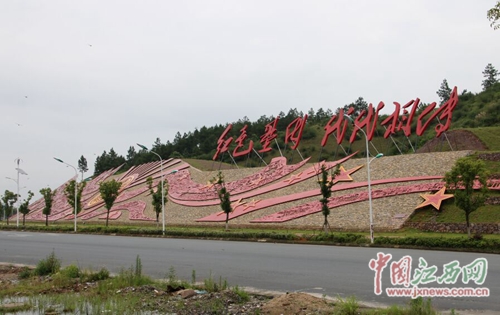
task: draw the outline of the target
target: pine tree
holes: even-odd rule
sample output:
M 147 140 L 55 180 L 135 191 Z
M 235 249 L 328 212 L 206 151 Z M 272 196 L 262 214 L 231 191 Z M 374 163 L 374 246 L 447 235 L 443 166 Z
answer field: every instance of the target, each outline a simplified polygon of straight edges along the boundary
M 82 177 L 82 182 L 83 180 L 83 174 L 88 171 L 88 167 L 86 158 L 82 155 L 80 159 L 78 161 L 78 169 L 81 173 Z
M 445 79 L 444 79 L 441 84 L 440 89 L 436 92 L 440 99 L 440 105 L 444 104 L 450 97 L 452 91 L 448 84 L 447 80 Z
M 483 89 L 484 92 L 486 90 L 496 83 L 498 83 L 498 81 L 497 77 L 499 74 L 498 70 L 495 69 L 491 63 L 488 63 L 483 72 L 482 72 L 485 79 L 484 79 L 482 83 Z

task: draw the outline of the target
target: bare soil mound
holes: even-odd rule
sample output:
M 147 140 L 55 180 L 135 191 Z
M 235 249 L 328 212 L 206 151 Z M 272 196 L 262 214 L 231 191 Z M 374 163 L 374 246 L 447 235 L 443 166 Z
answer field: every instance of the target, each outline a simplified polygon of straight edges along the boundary
M 450 144 L 453 151 L 467 150 L 480 151 L 484 151 L 488 149 L 484 143 L 476 136 L 472 132 L 465 130 L 453 130 L 442 134 L 439 138 L 435 138 L 429 141 L 423 146 L 417 150 L 417 153 L 437 152 L 446 151 L 450 151 Z

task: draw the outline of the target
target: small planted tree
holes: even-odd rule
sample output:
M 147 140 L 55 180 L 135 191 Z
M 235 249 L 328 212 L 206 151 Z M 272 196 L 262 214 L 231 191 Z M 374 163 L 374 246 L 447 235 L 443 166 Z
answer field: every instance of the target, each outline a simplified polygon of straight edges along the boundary
M 45 205 L 42 212 L 46 217 L 46 220 L 45 225 L 48 226 L 48 217 L 51 213 L 51 210 L 53 202 L 53 198 L 55 194 L 55 191 L 53 191 L 48 187 L 40 190 L 40 194 L 41 193 L 43 198 L 44 198 Z
M 77 184 L 75 180 L 71 180 L 66 186 L 64 190 L 64 194 L 67 200 L 67 201 L 74 210 L 75 208 L 75 184 L 77 185 L 76 190 L 77 195 L 76 198 L 77 203 L 76 214 L 79 214 L 83 208 L 81 201 L 82 192 L 86 185 L 86 182 L 82 182 L 78 183 Z M 73 209 L 73 214 L 75 214 L 74 211 Z
M 325 233 L 329 233 L 330 226 L 328 221 L 328 217 L 330 214 L 330 210 L 328 205 L 329 199 L 332 193 L 331 189 L 334 183 L 335 178 L 340 172 L 340 164 L 329 174 L 327 169 L 326 169 L 325 165 L 321 165 L 321 180 L 319 181 L 321 194 L 322 194 L 322 198 L 320 200 L 321 205 L 322 213 L 324 217 L 323 229 Z
M 466 157 L 457 160 L 455 164 L 450 171 L 445 174 L 446 187 L 453 192 L 456 206 L 465 212 L 468 237 L 470 238 L 470 221 L 469 217 L 472 212 L 476 211 L 479 207 L 483 206 L 486 198 L 487 186 L 487 177 L 488 175 L 484 163 L 480 160 L 476 160 Z M 474 192 L 474 184 L 481 186 Z
M 230 198 L 230 194 L 225 186 L 225 183 L 224 178 L 221 172 L 219 171 L 217 176 L 212 179 L 211 182 L 213 183 L 220 201 L 220 205 L 222 210 L 226 215 L 225 226 L 225 230 L 228 231 L 228 227 L 229 215 L 232 211 L 233 210 L 231 204 Z
M 8 190 L 5 190 L 5 192 L 1 199 L 1 200 L 3 204 L 3 209 L 4 217 L 6 220 L 8 226 L 9 223 L 9 217 L 13 214 L 14 206 L 14 205 L 17 201 L 18 197 L 15 193 Z
M 107 210 L 106 223 L 106 227 L 108 227 L 109 216 L 110 210 L 119 194 L 122 183 L 113 179 L 113 180 L 100 183 L 99 188 L 100 195 L 104 202 Z
M 23 223 L 22 221 L 23 227 L 25 224 L 25 217 L 30 211 L 29 207 L 29 203 L 33 196 L 34 195 L 33 192 L 29 191 L 28 192 L 28 198 L 23 201 L 19 207 L 19 211 L 23 216 Z
M 154 210 L 156 214 L 156 219 L 157 225 L 158 227 L 159 220 L 159 216 L 162 211 L 162 205 L 167 203 L 168 185 L 167 183 L 165 186 L 165 181 L 163 186 L 164 190 L 162 195 L 161 186 L 161 180 L 157 185 L 156 190 L 153 189 L 153 181 L 152 177 L 148 177 L 147 180 L 147 184 L 152 197 L 152 201 L 151 202 L 153 206 Z M 163 204 L 162 201 L 162 196 L 163 198 Z

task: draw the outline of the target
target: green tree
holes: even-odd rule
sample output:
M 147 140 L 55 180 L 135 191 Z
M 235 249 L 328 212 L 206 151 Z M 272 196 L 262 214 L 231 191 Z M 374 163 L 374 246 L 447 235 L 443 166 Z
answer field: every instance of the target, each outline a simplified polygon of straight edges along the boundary
M 14 205 L 17 201 L 18 197 L 15 193 L 8 190 L 5 190 L 5 192 L 1 199 L 1 200 L 3 204 L 3 210 L 4 220 L 5 218 L 8 226 L 9 223 L 9 217 L 13 214 L 14 206 Z
M 215 177 L 210 181 L 213 183 L 220 201 L 220 205 L 222 210 L 226 215 L 225 226 L 225 230 L 228 231 L 228 227 L 229 215 L 233 210 L 231 204 L 230 198 L 230 194 L 227 190 L 225 183 L 224 178 L 221 172 L 219 171 L 216 177 Z
M 154 210 L 156 214 L 156 221 L 158 225 L 159 219 L 159 215 L 162 211 L 162 205 L 166 204 L 168 200 L 167 201 L 168 188 L 168 184 L 165 185 L 165 181 L 164 184 L 164 190 L 162 195 L 161 186 L 161 180 L 157 185 L 156 190 L 153 189 L 152 184 L 153 186 L 153 181 L 152 177 L 148 177 L 147 180 L 147 184 L 152 197 L 152 202 L 151 202 L 154 208 Z M 163 200 L 163 204 L 162 203 L 162 197 L 163 196 Z
M 29 191 L 28 192 L 28 198 L 23 201 L 20 205 L 19 207 L 19 211 L 22 215 L 23 213 L 23 227 L 25 224 L 25 217 L 30 211 L 29 207 L 29 203 L 33 196 L 34 195 L 33 192 Z
M 86 182 L 81 182 L 76 184 L 76 180 L 71 180 L 66 186 L 64 190 L 64 194 L 67 200 L 67 201 L 74 210 L 75 208 L 75 183 L 77 186 L 77 194 L 76 198 L 77 200 L 77 204 L 76 213 L 79 214 L 83 208 L 82 202 L 81 201 L 82 193 L 86 185 Z M 74 215 L 74 211 L 73 209 L 73 213 Z
M 444 104 L 450 97 L 452 91 L 448 84 L 447 80 L 445 79 L 441 82 L 440 89 L 436 92 L 440 99 L 440 105 Z
M 109 214 L 110 210 L 119 194 L 122 183 L 113 179 L 114 180 L 103 182 L 102 181 L 99 185 L 99 189 L 100 195 L 104 202 L 107 210 L 106 224 L 106 228 L 108 226 Z
M 78 170 L 80 171 L 82 176 L 81 180 L 83 181 L 83 174 L 88 171 L 88 167 L 86 158 L 82 155 L 78 162 Z
M 498 70 L 495 69 L 491 63 L 488 63 L 483 72 L 482 72 L 485 79 L 482 81 L 483 91 L 485 91 L 496 83 L 498 83 L 498 81 L 497 77 L 499 73 Z
M 323 229 L 325 233 L 329 233 L 330 226 L 328 221 L 328 217 L 330 214 L 330 210 L 328 205 L 329 199 L 332 193 L 331 189 L 335 181 L 335 177 L 339 175 L 340 171 L 340 164 L 329 174 L 324 164 L 321 167 L 321 180 L 319 181 L 321 194 L 322 194 L 322 198 L 320 200 L 321 205 L 322 213 L 324 217 Z
M 135 157 L 137 154 L 135 150 L 134 146 L 129 146 L 129 148 L 127 152 L 126 160 L 129 161 L 133 161 Z
M 51 188 L 47 187 L 40 190 L 40 192 L 44 198 L 45 206 L 43 209 L 42 213 L 46 216 L 46 220 L 45 225 L 48 226 L 48 217 L 51 213 L 52 206 L 53 202 L 53 198 L 55 194 L 56 191 L 52 191 Z
M 456 206 L 465 212 L 465 216 L 466 220 L 468 237 L 470 238 L 470 221 L 469 217 L 472 212 L 476 211 L 479 207 L 483 206 L 486 198 L 487 186 L 487 180 L 488 174 L 486 170 L 484 162 L 466 157 L 457 160 L 455 164 L 450 171 L 445 174 L 446 187 L 453 192 Z M 475 185 L 480 187 L 475 193 L 474 189 Z
M 356 101 L 343 107 L 345 114 L 351 107 L 355 110 L 354 111 L 352 114 L 353 117 L 357 117 L 363 110 L 368 110 L 368 104 L 364 99 L 363 97 L 359 97 Z M 338 110 L 337 108 L 337 112 L 338 114 Z
M 111 148 L 108 154 L 105 150 L 101 156 L 97 156 L 96 160 L 94 164 L 94 176 L 96 176 L 107 170 L 118 167 L 124 164 L 126 161 L 124 157 L 119 155 L 115 152 L 113 148 Z
M 491 22 L 490 25 L 494 30 L 496 30 L 500 28 L 500 23 L 497 22 L 500 20 L 500 1 L 497 1 L 496 5 L 492 8 L 487 11 L 487 17 L 490 22 Z

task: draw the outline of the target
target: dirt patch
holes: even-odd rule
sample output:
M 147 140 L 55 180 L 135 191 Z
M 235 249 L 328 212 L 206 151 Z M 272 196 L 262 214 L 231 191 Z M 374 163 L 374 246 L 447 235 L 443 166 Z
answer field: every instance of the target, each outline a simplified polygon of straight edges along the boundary
M 423 146 L 417 150 L 417 153 L 437 152 L 448 151 L 457 151 L 464 150 L 483 151 L 488 150 L 485 144 L 476 136 L 472 132 L 465 130 L 451 130 L 453 131 L 448 131 L 440 136 L 439 138 L 435 138 L 429 141 Z
M 265 304 L 261 310 L 262 314 L 270 315 L 293 314 L 331 314 L 333 310 L 333 304 L 325 299 L 315 297 L 305 293 L 290 293 L 276 297 Z
M 8 284 L 14 281 L 18 281 L 18 275 L 26 268 L 25 266 L 13 265 L 0 264 L 0 284 Z

